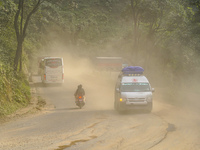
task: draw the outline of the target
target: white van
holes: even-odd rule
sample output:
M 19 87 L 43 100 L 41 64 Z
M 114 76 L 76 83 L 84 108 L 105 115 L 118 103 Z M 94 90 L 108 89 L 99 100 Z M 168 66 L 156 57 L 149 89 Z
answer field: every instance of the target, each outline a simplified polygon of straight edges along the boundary
M 42 59 L 40 63 L 40 73 L 42 82 L 46 84 L 49 83 L 64 83 L 64 67 L 63 58 L 59 57 L 46 57 Z
M 115 99 L 114 106 L 117 111 L 121 111 L 133 109 L 145 109 L 149 112 L 153 111 L 152 110 L 153 103 L 153 99 L 152 92 L 154 92 L 154 88 L 151 88 L 151 86 L 148 80 L 145 76 L 141 75 L 137 76 L 132 75 L 134 76 L 123 76 L 119 77 L 115 88 Z

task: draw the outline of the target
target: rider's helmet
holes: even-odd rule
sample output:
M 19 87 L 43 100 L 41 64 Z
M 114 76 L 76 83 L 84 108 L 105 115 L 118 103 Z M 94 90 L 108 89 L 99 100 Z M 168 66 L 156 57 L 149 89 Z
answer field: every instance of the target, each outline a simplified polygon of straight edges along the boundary
M 82 87 L 81 83 L 79 86 L 78 84 L 78 88 L 82 88 Z

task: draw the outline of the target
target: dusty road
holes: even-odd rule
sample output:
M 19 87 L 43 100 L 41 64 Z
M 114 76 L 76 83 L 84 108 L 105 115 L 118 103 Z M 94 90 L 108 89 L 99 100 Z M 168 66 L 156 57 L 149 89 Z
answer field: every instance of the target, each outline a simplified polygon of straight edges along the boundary
M 54 86 L 43 87 L 36 83 L 39 94 L 47 100 L 47 105 L 53 106 L 55 107 L 49 107 L 39 114 L 29 116 L 2 124 L 0 127 L 0 150 L 74 150 L 98 150 L 102 149 L 107 150 L 187 150 L 200 150 L 200 108 L 200 104 L 196 101 L 199 97 L 195 95 L 197 99 L 193 99 L 192 101 L 195 105 L 190 105 L 186 102 L 179 106 L 173 106 L 162 101 L 162 96 L 158 88 L 154 94 L 154 107 L 152 113 L 148 114 L 143 112 L 132 112 L 121 114 L 114 111 L 113 105 L 114 99 L 113 100 L 114 84 L 115 80 L 112 80 L 111 75 L 104 75 L 103 79 L 101 75 L 94 74 L 90 72 L 85 74 L 69 76 L 66 75 L 65 79 L 65 83 L 62 87 Z M 82 110 L 75 106 L 73 95 L 77 87 L 76 86 L 81 83 L 86 91 L 87 103 Z M 33 81 L 37 82 L 39 78 L 35 77 Z

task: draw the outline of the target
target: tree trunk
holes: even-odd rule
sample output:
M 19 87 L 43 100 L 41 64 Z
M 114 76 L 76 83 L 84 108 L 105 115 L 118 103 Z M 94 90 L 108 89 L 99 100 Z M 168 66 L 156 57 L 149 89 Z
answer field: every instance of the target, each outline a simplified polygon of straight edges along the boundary
M 23 42 L 21 39 L 18 41 L 17 48 L 14 61 L 14 70 L 17 71 L 18 69 L 19 61 L 21 57 L 22 53 L 22 48 Z
M 14 69 L 17 73 L 19 66 L 19 71 L 22 71 L 22 48 L 24 40 L 26 36 L 26 32 L 28 25 L 29 22 L 31 17 L 37 10 L 41 3 L 45 1 L 39 0 L 37 0 L 35 5 L 29 14 L 28 14 L 26 19 L 24 19 L 24 0 L 19 0 L 18 3 L 18 9 L 15 15 L 14 25 L 17 39 L 17 48 L 15 57 L 14 62 Z M 20 62 L 20 67 L 19 65 Z
M 21 53 L 20 60 L 20 65 L 19 70 L 21 73 L 22 69 L 22 55 Z
M 139 18 L 138 20 L 139 12 L 138 8 L 139 4 L 139 0 L 131 0 L 131 5 L 133 18 L 134 26 L 133 36 L 135 37 L 133 37 L 134 41 L 133 43 L 132 54 L 133 58 L 132 63 L 135 63 L 133 64 L 137 63 L 138 59 L 139 47 Z

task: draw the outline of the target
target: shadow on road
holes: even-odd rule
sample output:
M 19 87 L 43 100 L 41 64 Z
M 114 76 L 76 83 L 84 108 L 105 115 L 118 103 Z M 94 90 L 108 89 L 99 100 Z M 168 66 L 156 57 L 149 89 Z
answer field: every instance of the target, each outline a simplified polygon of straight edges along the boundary
M 38 83 L 34 83 L 34 85 L 32 86 L 37 87 L 44 87 L 44 85 L 41 81 L 41 84 L 39 81 Z
M 41 82 L 36 82 L 38 83 L 30 84 L 31 87 L 60 87 L 63 85 L 59 83 L 45 84 Z
M 147 112 L 142 110 L 130 111 L 118 112 L 113 109 L 95 109 L 97 110 L 93 109 L 89 109 L 85 108 L 80 109 L 79 107 L 71 107 L 69 108 L 58 108 L 53 110 L 49 110 L 54 112 L 57 113 L 65 113 L 69 112 L 74 114 L 78 113 L 79 115 L 79 113 L 84 114 L 89 114 L 87 113 L 94 114 L 104 114 L 123 116 L 128 116 L 141 115 L 145 115 L 143 114 L 150 115 L 154 113 L 147 113 Z
M 118 114 L 123 115 L 131 115 L 144 114 L 150 114 L 152 113 L 145 111 L 147 110 L 130 110 L 126 111 L 118 112 Z
M 68 110 L 76 110 L 81 108 L 75 107 L 71 108 L 63 108 L 55 109 L 55 111 L 59 111 Z

